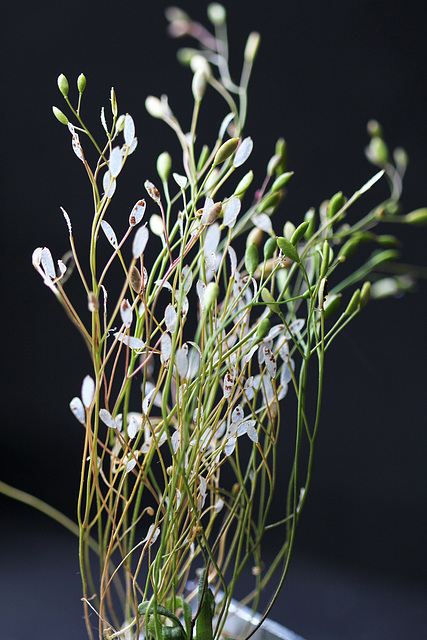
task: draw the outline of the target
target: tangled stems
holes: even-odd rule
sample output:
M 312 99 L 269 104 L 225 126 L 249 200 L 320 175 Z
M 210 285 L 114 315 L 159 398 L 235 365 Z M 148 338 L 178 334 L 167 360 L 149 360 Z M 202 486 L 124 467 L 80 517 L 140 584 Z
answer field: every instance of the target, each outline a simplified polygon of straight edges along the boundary
M 69 215 L 62 209 L 68 227 L 71 252 L 91 318 L 89 324 L 65 291 L 71 268 L 58 261 L 57 268 L 47 247 L 35 249 L 33 264 L 84 338 L 92 359 L 92 374 L 84 378 L 80 395 L 71 399 L 70 408 L 85 430 L 76 527 L 37 500 L 30 503 L 78 533 L 80 567 L 88 637 L 94 638 L 91 614 L 97 614 L 99 638 L 138 638 L 142 630 L 161 640 L 173 635 L 182 640 L 220 638 L 235 588 L 245 566 L 253 564 L 254 583 L 247 600 L 255 610 L 263 587 L 273 578 L 277 583 L 263 618 L 268 615 L 287 574 L 299 517 L 311 482 L 314 450 L 319 428 L 326 350 L 369 301 L 370 281 L 381 277 L 377 269 L 398 259 L 390 237 L 377 234 L 376 227 L 397 214 L 406 162 L 401 152 L 394 164 L 385 152 L 378 128 L 371 125 L 368 157 L 378 172 L 348 199 L 340 191 L 295 224 L 288 220 L 279 233 L 274 219 L 293 173 L 287 170 L 286 145 L 280 137 L 258 188 L 252 188 L 253 172 L 244 170 L 253 149 L 252 139 L 244 134 L 248 84 L 260 37 L 254 33 L 248 37 L 239 83 L 233 82 L 229 67 L 225 13 L 217 3 L 209 9 L 214 35 L 176 8 L 167 12 L 172 34 L 185 33 L 195 38 L 197 49 L 180 50 L 180 59 L 191 67 L 193 96 L 188 135 L 177 119 L 166 96 L 146 98 L 147 113 L 169 126 L 181 146 L 181 160 L 173 160 L 167 151 L 160 154 L 156 162 L 161 188 L 146 179 L 144 196 L 132 208 L 127 227 L 119 238 L 108 221 L 121 172 L 137 148 L 136 126 L 130 114 L 119 115 L 116 96 L 112 89 L 110 123 L 103 109 L 100 117 L 107 141 L 97 142 L 85 125 L 81 113 L 86 78 L 78 77 L 78 106 L 73 108 L 65 75 L 57 80 L 76 125 L 55 107 L 57 120 L 68 126 L 75 155 L 83 164 L 92 189 L 93 217 L 88 230 L 90 249 L 84 260 L 77 253 Z M 391 196 L 350 224 L 345 221 L 351 207 L 386 174 Z M 213 90 L 223 98 L 224 112 L 205 141 L 198 121 Z M 276 514 L 273 509 L 276 488 L 285 472 L 281 451 L 293 446 L 293 458 L 286 472 L 287 494 Z M 280 535 L 280 546 L 270 567 L 262 568 L 262 545 Z M 190 614 L 188 586 L 201 571 L 197 602 Z M 374 247 L 369 258 L 351 262 L 361 242 Z M 94 147 L 98 159 L 91 169 L 83 148 L 88 141 Z M 411 223 L 424 218 L 421 210 L 398 218 Z M 285 404 L 288 393 L 296 398 L 296 414 Z M 312 401 L 309 380 L 317 375 L 317 390 Z M 339 315 L 338 308 L 350 288 L 349 299 Z M 98 555 L 98 569 L 91 564 L 93 551 Z M 0 491 L 13 494 L 8 486 L 0 482 Z M 343 262 L 350 267 L 346 276 L 340 273 Z

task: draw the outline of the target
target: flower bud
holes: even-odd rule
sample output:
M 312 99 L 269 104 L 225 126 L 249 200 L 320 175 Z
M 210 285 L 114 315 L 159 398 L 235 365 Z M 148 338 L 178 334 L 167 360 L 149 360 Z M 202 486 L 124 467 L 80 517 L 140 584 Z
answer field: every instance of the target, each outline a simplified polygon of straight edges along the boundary
M 344 315 L 349 316 L 356 312 L 359 308 L 361 293 L 360 289 L 357 289 L 353 294 L 344 313 Z
M 323 244 L 322 255 L 322 260 L 320 270 L 320 278 L 324 277 L 331 261 L 330 258 L 330 249 L 329 244 L 327 240 L 325 240 Z
M 160 178 L 163 182 L 167 182 L 171 168 L 172 160 L 170 154 L 167 152 L 163 152 L 158 156 L 157 163 L 157 171 Z
M 324 315 L 325 319 L 331 317 L 338 309 L 340 305 L 341 301 L 341 294 L 329 294 L 324 304 Z
M 209 156 L 209 148 L 205 143 L 202 148 L 197 165 L 197 170 L 198 172 L 202 171 L 203 168 Z
M 86 78 L 83 73 L 78 76 L 77 83 L 77 87 L 80 94 L 82 94 L 84 91 L 86 87 Z
M 214 167 L 223 162 L 233 154 L 236 149 L 239 142 L 239 138 L 231 138 L 222 144 L 216 153 L 213 165 Z
M 420 208 L 409 213 L 404 216 L 404 221 L 410 225 L 419 226 L 423 226 L 427 225 L 427 208 Z
M 68 119 L 66 115 L 58 108 L 56 106 L 52 106 L 52 110 L 54 115 L 60 123 L 65 124 L 63 125 L 68 125 Z
M 271 208 L 273 210 L 279 204 L 283 197 L 283 191 L 277 191 L 270 194 L 263 198 L 258 206 L 258 212 L 261 213 Z
M 217 298 L 219 294 L 219 285 L 214 282 L 209 282 L 206 287 L 203 298 L 203 306 L 206 313 L 212 306 Z
M 252 276 L 255 272 L 259 262 L 258 250 L 257 246 L 253 243 L 246 247 L 245 256 L 245 267 L 249 275 Z
M 290 241 L 294 233 L 296 228 L 294 224 L 290 221 L 287 221 L 284 226 L 283 229 L 283 234 L 286 239 Z
M 347 200 L 341 191 L 332 196 L 329 202 L 328 209 L 328 217 L 333 218 L 338 211 L 344 206 Z
M 244 59 L 246 63 L 252 63 L 254 60 L 258 51 L 260 43 L 260 34 L 257 32 L 251 32 L 247 40 L 244 52 Z
M 310 208 L 306 213 L 304 219 L 309 222 L 309 225 L 305 233 L 305 237 L 307 241 L 308 240 L 313 236 L 315 230 L 316 212 L 314 208 Z
M 268 260 L 273 257 L 275 251 L 277 246 L 277 242 L 275 237 L 270 237 L 268 239 L 264 245 L 263 251 L 264 259 Z
M 241 179 L 236 188 L 233 195 L 242 196 L 243 196 L 246 191 L 250 185 L 253 179 L 253 172 L 251 169 L 249 172 L 245 174 L 245 176 Z
M 247 247 L 252 243 L 258 246 L 261 244 L 263 236 L 263 231 L 257 227 L 254 227 L 249 233 L 247 237 L 246 245 Z
M 276 178 L 271 187 L 271 191 L 274 192 L 280 189 L 286 185 L 287 185 L 290 180 L 294 174 L 293 170 L 292 172 L 287 172 L 283 173 L 279 176 Z
M 110 93 L 111 107 L 113 116 L 116 117 L 118 116 L 118 108 L 116 96 L 114 88 L 112 86 Z
M 207 12 L 208 17 L 211 22 L 214 26 L 220 26 L 224 24 L 226 20 L 226 10 L 221 4 L 217 3 L 212 3 L 208 5 Z
M 280 308 L 279 306 L 272 295 L 269 290 L 264 287 L 264 288 L 261 289 L 261 296 L 263 301 L 272 312 L 281 315 Z
M 115 127 L 116 133 L 117 133 L 121 132 L 124 128 L 125 120 L 126 116 L 123 114 L 121 115 L 120 115 L 116 122 L 116 126 Z
M 69 86 L 68 81 L 64 74 L 60 74 L 58 77 L 57 82 L 58 87 L 60 91 L 65 98 L 68 97 L 69 90 Z
M 308 221 L 304 221 L 297 227 L 291 237 L 291 242 L 295 247 L 304 235 L 309 226 L 310 223 Z
M 358 237 L 352 237 L 344 243 L 339 253 L 339 258 L 345 260 L 353 256 L 357 250 L 359 245 L 360 241 Z
M 360 308 L 364 308 L 368 303 L 370 299 L 370 296 L 371 284 L 369 281 L 365 281 L 363 285 L 362 285 L 360 297 Z
M 194 74 L 192 82 L 192 91 L 195 102 L 200 102 L 204 95 L 206 88 L 207 84 L 207 80 L 205 72 L 201 69 L 198 69 Z
M 148 96 L 145 101 L 145 107 L 148 113 L 153 117 L 162 119 L 165 115 L 165 110 L 162 101 L 158 98 L 154 96 Z
M 367 129 L 368 133 L 371 137 L 375 136 L 382 137 L 383 133 L 382 132 L 382 128 L 378 121 L 374 119 L 372 119 L 368 121 L 367 125 Z
M 378 136 L 374 136 L 371 140 L 368 147 L 366 148 L 365 153 L 368 160 L 372 163 L 378 166 L 382 167 L 388 162 L 389 156 L 388 148 L 386 144 L 382 138 Z
M 271 324 L 269 318 L 266 317 L 261 319 L 258 325 L 257 331 L 256 334 L 256 340 L 257 342 L 263 340 L 268 334 L 271 328 Z

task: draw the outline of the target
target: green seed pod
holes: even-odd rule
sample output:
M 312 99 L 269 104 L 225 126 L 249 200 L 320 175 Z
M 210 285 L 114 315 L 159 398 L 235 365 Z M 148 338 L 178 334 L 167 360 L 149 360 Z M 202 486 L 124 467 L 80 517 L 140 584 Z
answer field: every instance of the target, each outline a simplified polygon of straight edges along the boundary
M 274 154 L 270 159 L 267 166 L 267 174 L 268 176 L 272 176 L 280 165 L 282 161 L 282 158 L 280 154 Z
M 68 119 L 66 115 L 58 108 L 56 106 L 52 106 L 52 110 L 54 115 L 60 123 L 65 124 L 63 125 L 68 125 Z
M 217 3 L 212 3 L 208 5 L 207 12 L 208 17 L 211 22 L 214 26 L 220 26 L 224 24 L 226 20 L 226 10 L 221 4 Z
M 277 314 L 280 316 L 281 314 L 279 305 L 276 302 L 269 290 L 264 287 L 264 288 L 261 289 L 261 296 L 263 301 L 272 312 Z
M 298 263 L 301 262 L 297 250 L 291 242 L 284 237 L 277 237 L 277 244 L 285 256 Z
M 257 246 L 253 242 L 246 248 L 245 255 L 245 267 L 250 276 L 253 276 L 259 263 L 258 250 Z
M 378 243 L 382 246 L 386 247 L 395 248 L 401 246 L 401 244 L 399 240 L 394 236 L 392 235 L 385 234 L 378 236 L 375 238 Z
M 275 150 L 276 155 L 280 156 L 281 159 L 275 169 L 277 177 L 278 176 L 285 172 L 287 168 L 287 162 L 288 158 L 286 141 L 282 138 L 279 138 L 276 143 Z
M 283 193 L 281 191 L 277 191 L 270 194 L 263 198 L 258 206 L 258 212 L 261 213 L 271 208 L 272 210 L 277 207 L 277 206 L 283 197 Z
M 215 156 L 213 164 L 214 167 L 223 162 L 233 154 L 236 149 L 239 142 L 239 138 L 231 138 L 222 144 L 218 150 Z
M 256 340 L 257 342 L 263 340 L 268 334 L 271 328 L 271 324 L 269 318 L 265 317 L 266 318 L 261 319 L 258 325 L 257 331 L 256 334 Z
M 203 168 L 209 156 L 209 148 L 205 143 L 202 148 L 199 158 L 197 166 L 197 172 L 200 172 Z
M 292 222 L 288 221 L 284 225 L 283 229 L 283 233 L 284 237 L 290 241 L 296 229 L 295 225 Z
M 245 176 L 241 179 L 236 188 L 233 195 L 236 195 L 240 197 L 243 196 L 246 191 L 250 185 L 253 179 L 253 172 L 251 169 L 249 172 L 245 174 Z
M 80 94 L 82 94 L 84 91 L 86 87 L 86 78 L 83 73 L 78 76 L 77 83 L 77 87 Z
M 353 294 L 347 307 L 345 311 L 344 310 L 344 315 L 349 316 L 356 312 L 359 308 L 361 294 L 360 289 L 357 289 Z
M 258 246 L 261 244 L 263 237 L 263 232 L 260 228 L 254 227 L 249 233 L 247 237 L 246 244 L 247 248 L 252 243 Z
M 297 227 L 291 237 L 291 242 L 295 247 L 301 239 L 305 234 L 308 228 L 310 223 L 308 221 L 304 221 Z
M 338 192 L 330 199 L 328 207 L 328 217 L 330 218 L 334 217 L 337 212 L 344 206 L 347 200 L 343 195 L 342 191 Z
M 365 307 L 368 303 L 370 299 L 371 284 L 369 281 L 365 281 L 363 285 L 362 285 L 360 297 L 360 307 L 361 309 Z
M 306 212 L 305 217 L 305 221 L 309 221 L 309 225 L 305 233 L 305 237 L 307 241 L 308 240 L 313 236 L 315 230 L 316 212 L 314 208 L 311 208 Z
M 65 98 L 68 97 L 69 90 L 69 86 L 68 81 L 64 74 L 60 74 L 57 79 L 57 84 L 60 91 Z
M 207 312 L 212 306 L 216 300 L 219 294 L 219 285 L 214 282 L 209 282 L 206 287 L 204 294 L 203 301 L 204 311 Z
M 320 270 L 320 278 L 324 277 L 331 261 L 330 258 L 330 249 L 329 244 L 327 240 L 325 240 L 323 244 L 322 256 L 322 260 Z
M 167 182 L 170 173 L 172 162 L 171 155 L 167 152 L 163 152 L 158 156 L 157 163 L 157 171 L 160 178 L 163 182 Z
M 258 51 L 260 43 L 260 34 L 257 32 L 251 32 L 247 40 L 244 52 L 244 59 L 246 63 L 252 63 L 254 60 Z
M 267 260 L 271 259 L 273 256 L 277 246 L 277 242 L 275 237 L 271 237 L 265 242 L 263 250 L 264 259 Z
M 325 320 L 335 314 L 339 307 L 341 303 L 341 294 L 331 294 L 328 295 L 324 305 L 324 314 Z
M 361 240 L 357 237 L 352 237 L 343 244 L 338 255 L 342 260 L 346 260 L 354 255 L 358 248 Z
M 427 225 L 427 208 L 420 208 L 409 213 L 404 216 L 404 221 L 409 224 L 415 226 L 423 226 Z
M 290 172 L 286 172 L 281 174 L 281 175 L 276 178 L 271 187 L 271 192 L 274 192 L 282 188 L 286 185 L 287 185 L 290 180 L 294 174 L 294 173 L 295 172 L 291 171 Z

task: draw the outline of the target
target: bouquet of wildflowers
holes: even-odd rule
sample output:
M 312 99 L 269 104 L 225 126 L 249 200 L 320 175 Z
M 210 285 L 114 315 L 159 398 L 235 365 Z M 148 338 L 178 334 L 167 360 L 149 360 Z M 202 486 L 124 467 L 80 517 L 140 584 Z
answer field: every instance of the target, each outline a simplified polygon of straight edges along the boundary
M 340 192 L 303 214 L 297 223 L 281 220 L 281 202 L 294 173 L 288 170 L 285 141 L 279 137 L 261 183 L 254 186 L 250 163 L 254 141 L 244 132 L 248 85 L 260 35 L 249 34 L 239 82 L 233 81 L 229 69 L 224 7 L 214 3 L 208 8 L 213 34 L 177 8 L 167 10 L 171 36 L 192 35 L 197 46 L 179 50 L 179 59 L 191 68 L 192 111 L 186 124 L 180 124 L 166 95 L 146 98 L 147 113 L 169 126 L 179 141 L 182 156 L 174 159 L 166 150 L 160 154 L 138 202 L 129 204 L 130 215 L 119 217 L 114 209 L 114 192 L 127 162 L 134 162 L 138 149 L 134 120 L 129 113 L 120 114 L 115 92 L 111 90 L 111 111 L 100 111 L 105 140 L 97 142 L 84 123 L 81 106 L 87 79 L 81 74 L 77 80 L 77 106 L 72 105 L 67 77 L 60 74 L 57 85 L 70 110 L 70 117 L 54 106 L 55 117 L 70 130 L 72 149 L 91 183 L 93 198 L 89 255 L 82 259 L 73 233 L 72 212 L 62 211 L 68 229 L 70 249 L 67 259 L 55 261 L 47 247 L 34 250 L 33 264 L 81 334 L 91 356 L 92 367 L 69 406 L 82 427 L 83 450 L 77 525 L 52 510 L 47 512 L 77 533 L 87 632 L 92 639 L 97 625 L 99 638 L 136 638 L 148 633 L 157 640 L 207 640 L 221 636 L 235 586 L 246 564 L 252 567 L 253 584 L 247 600 L 255 610 L 261 591 L 273 576 L 278 576 L 267 615 L 286 576 L 299 515 L 306 499 L 322 400 L 325 354 L 332 341 L 365 306 L 370 298 L 412 287 L 407 276 L 382 278 L 381 265 L 398 259 L 396 238 L 376 231 L 379 224 L 390 220 L 422 225 L 427 219 L 425 208 L 403 216 L 397 212 L 407 157 L 400 148 L 390 157 L 378 123 L 370 122 L 368 158 L 377 168 L 373 178 L 347 198 Z M 389 181 L 390 197 L 357 220 L 348 210 L 379 180 Z M 224 109 L 209 140 L 197 136 L 200 111 L 209 110 L 209 93 L 216 91 L 224 100 Z M 279 516 L 271 510 L 283 446 L 294 449 Z M 271 534 L 282 541 L 273 562 L 266 568 L 262 560 L 262 543 Z M 68 297 L 66 283 L 71 274 L 81 280 L 85 310 Z M 358 263 L 355 255 L 361 243 L 373 248 L 368 258 Z M 295 414 L 286 413 L 286 396 L 294 395 Z M 310 375 L 316 382 L 315 398 L 306 396 Z M 91 164 L 86 158 L 89 144 L 95 148 L 98 160 Z M 342 264 L 353 266 L 342 275 Z

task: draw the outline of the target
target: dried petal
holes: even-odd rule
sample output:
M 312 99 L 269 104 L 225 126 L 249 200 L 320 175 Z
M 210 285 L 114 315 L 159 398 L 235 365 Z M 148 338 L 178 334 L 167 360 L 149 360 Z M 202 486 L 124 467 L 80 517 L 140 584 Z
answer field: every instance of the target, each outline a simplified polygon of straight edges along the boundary
M 239 167 L 247 160 L 251 153 L 253 148 L 253 142 L 251 138 L 247 136 L 241 143 L 239 147 L 236 152 L 233 163 L 234 167 Z
M 146 208 L 146 202 L 144 199 L 140 199 L 134 206 L 131 212 L 129 219 L 129 226 L 135 226 L 140 223 L 144 215 Z
M 234 386 L 234 380 L 232 375 L 228 372 L 227 372 L 224 377 L 223 386 L 223 393 L 225 398 L 227 398 L 231 397 Z
M 153 183 L 148 180 L 146 180 L 144 184 L 145 187 L 149 195 L 156 203 L 160 203 L 160 194 L 158 190 Z
M 118 176 L 122 168 L 123 160 L 121 149 L 120 147 L 115 147 L 111 152 L 109 162 L 109 171 L 112 177 L 115 178 Z
M 101 222 L 101 226 L 108 240 L 112 246 L 116 249 L 118 248 L 118 243 L 116 235 L 110 224 L 107 221 L 103 220 Z
M 74 414 L 78 421 L 83 424 L 85 423 L 85 412 L 83 404 L 80 398 L 76 397 L 74 397 L 71 401 L 69 405 L 71 410 Z
M 170 359 L 172 351 L 172 342 L 171 337 L 169 333 L 163 333 L 160 343 L 161 349 L 161 362 L 164 363 Z
M 127 346 L 131 348 L 131 349 L 140 350 L 144 349 L 145 343 L 140 339 L 135 337 L 131 337 L 121 333 L 116 332 L 114 336 L 118 341 L 122 342 Z
M 143 253 L 145 249 L 149 236 L 149 232 L 146 226 L 143 226 L 138 229 L 133 240 L 132 251 L 134 259 L 138 259 Z
M 124 123 L 124 127 L 123 132 L 125 144 L 129 147 L 133 143 L 135 136 L 135 127 L 133 119 L 129 114 L 126 114 Z
M 110 199 L 113 195 L 116 189 L 116 182 L 115 178 L 113 178 L 109 170 L 107 170 L 103 177 L 103 186 L 104 192 L 107 198 Z
M 187 185 L 187 177 L 185 176 L 180 175 L 177 173 L 173 173 L 173 177 L 175 181 L 181 189 L 185 189 Z
M 124 299 L 121 304 L 120 310 L 121 316 L 122 321 L 126 329 L 129 329 L 132 323 L 133 315 L 132 308 L 128 300 Z
M 208 227 L 205 235 L 204 244 L 204 254 L 207 258 L 211 253 L 215 253 L 220 240 L 220 226 L 216 223 L 214 223 Z
M 230 228 L 234 227 L 236 220 L 241 208 L 241 200 L 236 196 L 234 196 L 224 204 L 223 209 L 223 223 Z
M 277 369 L 276 360 L 274 355 L 268 346 L 263 348 L 264 356 L 264 361 L 268 372 L 272 378 L 275 378 Z
M 169 332 L 173 333 L 176 327 L 177 315 L 176 311 L 173 305 L 169 304 L 166 308 L 165 313 L 165 321 L 166 327 Z
M 95 383 L 91 376 L 87 375 L 84 379 L 82 385 L 81 394 L 81 398 L 84 406 L 88 409 L 91 405 L 94 397 L 95 391 Z
M 100 409 L 99 414 L 99 416 L 103 423 L 110 428 L 116 429 L 117 427 L 116 421 L 114 419 L 109 412 L 105 409 Z

